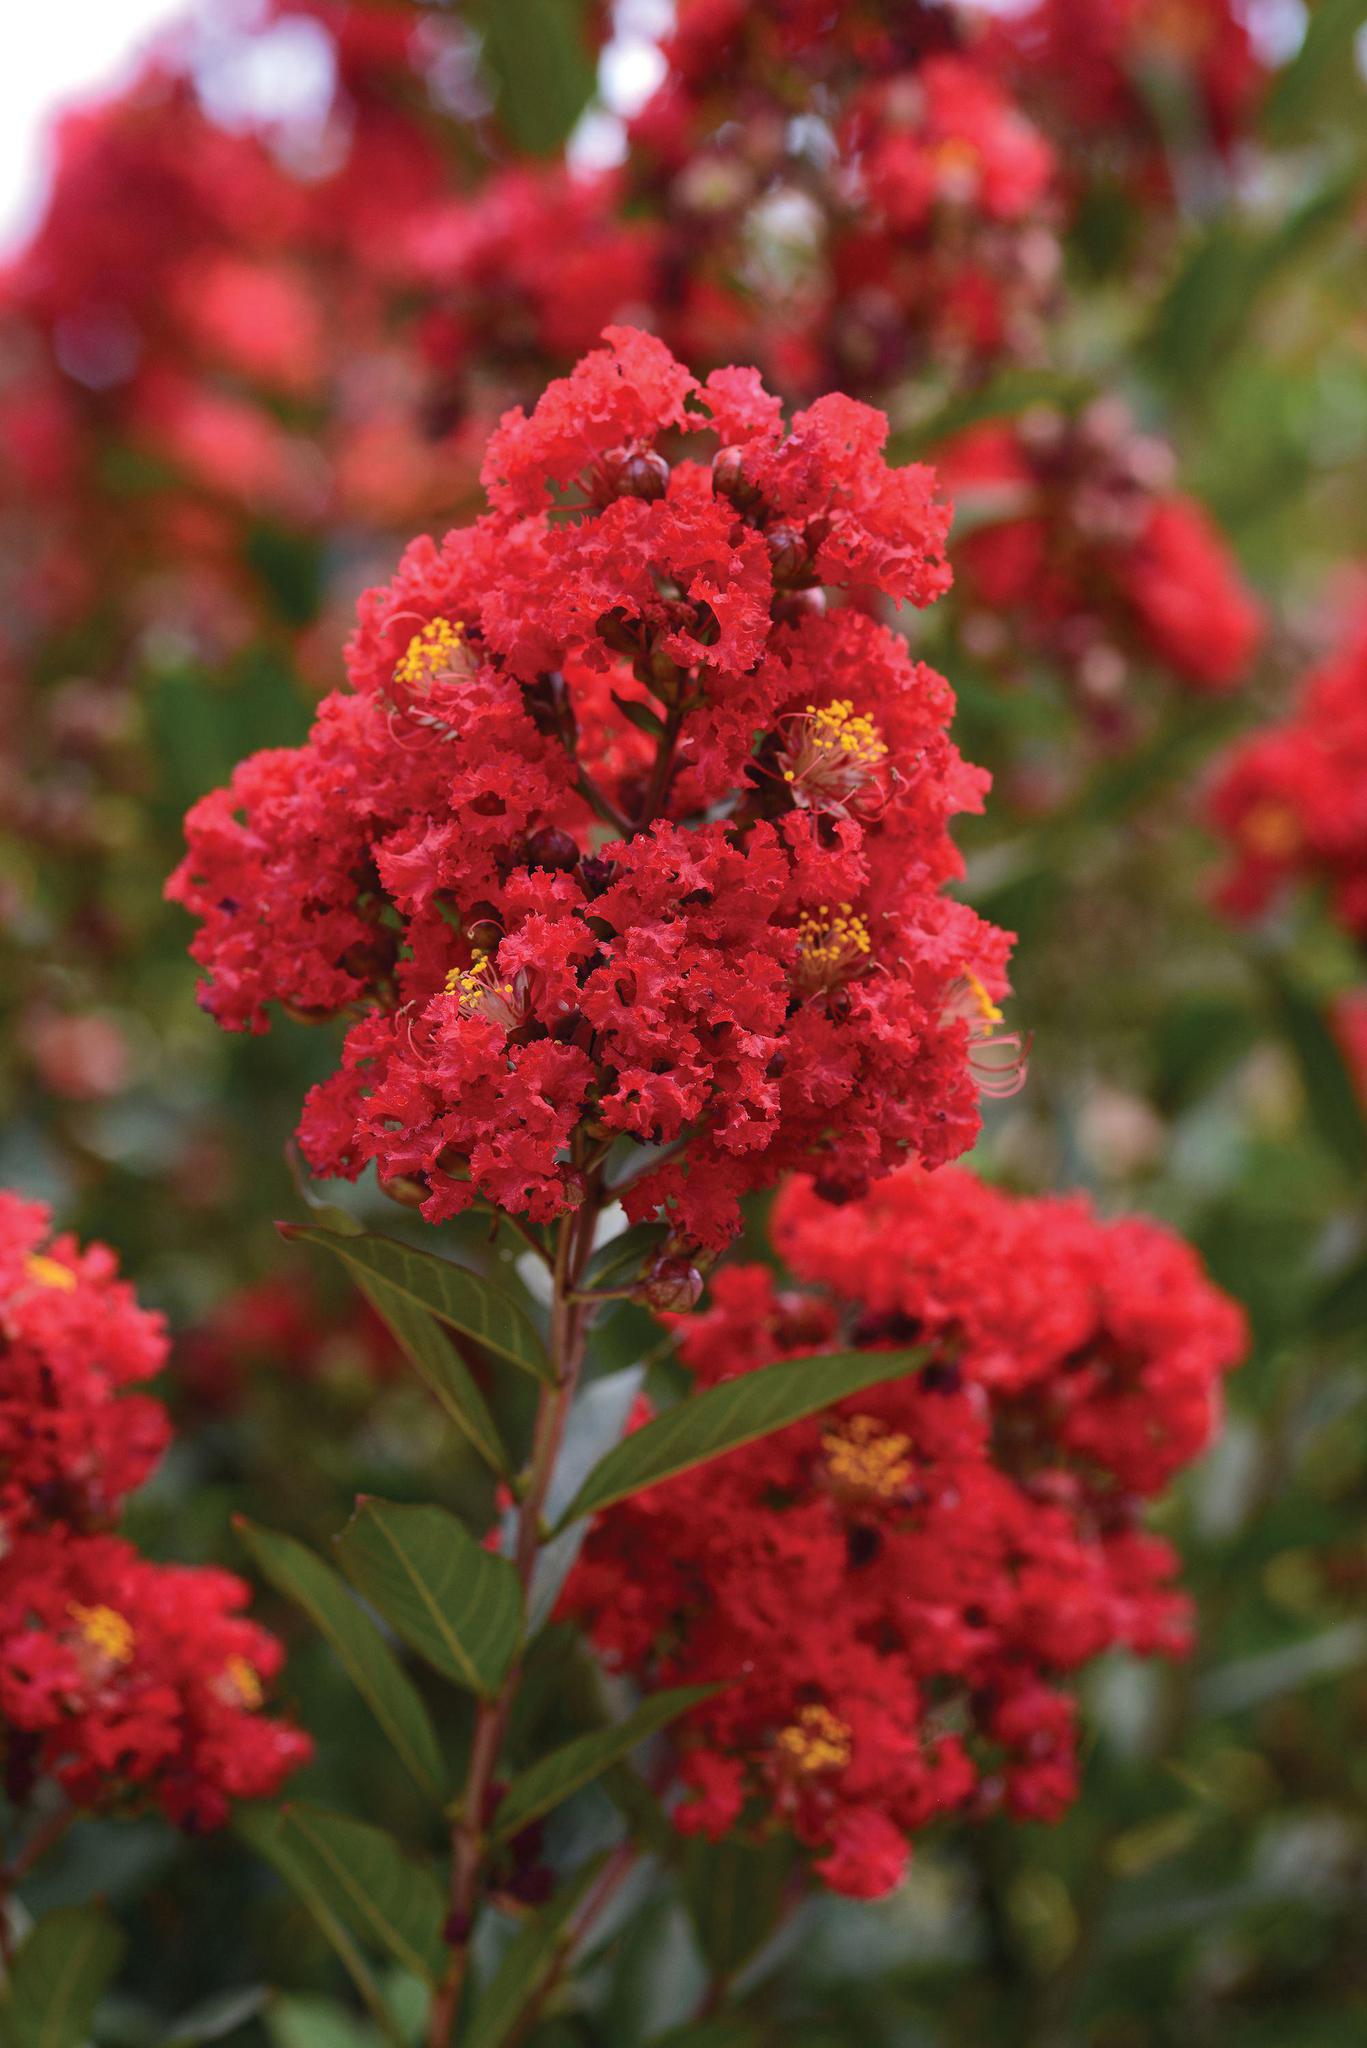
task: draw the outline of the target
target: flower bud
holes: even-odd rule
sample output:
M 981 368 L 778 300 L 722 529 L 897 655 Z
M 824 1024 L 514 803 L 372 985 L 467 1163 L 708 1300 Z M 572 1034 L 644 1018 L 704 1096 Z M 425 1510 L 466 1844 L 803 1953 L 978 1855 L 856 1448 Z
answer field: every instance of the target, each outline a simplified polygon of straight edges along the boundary
M 423 1179 L 396 1174 L 379 1178 L 380 1191 L 391 1200 L 404 1207 L 417 1208 L 429 1198 L 430 1190 Z
M 666 1257 L 657 1260 L 635 1291 L 635 1297 L 658 1313 L 687 1313 L 696 1306 L 703 1292 L 703 1278 L 697 1267 L 684 1258 Z
M 561 828 L 545 827 L 533 834 L 527 842 L 525 853 L 526 864 L 530 867 L 563 872 L 572 872 L 579 864 L 579 849 L 572 836 Z

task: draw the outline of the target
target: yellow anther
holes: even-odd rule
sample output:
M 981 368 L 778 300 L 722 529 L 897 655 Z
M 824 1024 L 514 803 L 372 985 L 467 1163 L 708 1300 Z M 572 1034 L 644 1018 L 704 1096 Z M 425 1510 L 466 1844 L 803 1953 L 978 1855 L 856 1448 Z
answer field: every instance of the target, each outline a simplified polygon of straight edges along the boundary
M 65 1292 L 72 1292 L 77 1287 L 77 1276 L 67 1267 L 56 1260 L 41 1254 L 30 1254 L 25 1261 L 26 1275 L 37 1284 Z
M 809 721 L 808 743 L 822 753 L 850 756 L 859 765 L 872 768 L 888 754 L 888 748 L 875 721 L 869 715 L 856 712 L 852 700 L 839 699 L 820 709 L 806 707 Z
M 135 1638 L 134 1630 L 126 1618 L 116 1610 L 105 1605 L 86 1606 L 79 1603 L 71 1603 L 68 1612 L 76 1623 L 84 1641 L 103 1658 L 114 1664 L 126 1664 L 132 1657 Z
M 264 1690 L 259 1675 L 246 1658 L 240 1655 L 233 1655 L 228 1659 L 223 1672 L 224 1688 L 231 1692 L 235 1702 L 250 1711 L 260 1708 L 264 1698 Z
M 522 982 L 523 994 L 519 995 L 518 981 L 500 979 L 493 957 L 481 948 L 474 948 L 469 967 L 449 969 L 445 979 L 445 991 L 459 996 L 461 1014 L 468 1016 L 482 1014 L 509 1030 L 521 1022 L 526 1010 L 526 977 Z
M 797 930 L 798 948 L 797 973 L 803 985 L 813 990 L 825 987 L 863 968 L 872 952 L 871 936 L 867 922 L 847 905 L 841 905 L 833 915 L 828 905 L 820 905 L 816 912 L 802 912 Z
M 965 966 L 963 973 L 973 1001 L 976 1005 L 982 1021 L 987 1025 L 994 1026 L 1004 1021 L 1004 1013 L 992 998 L 980 977 L 971 969 Z
M 909 1457 L 912 1441 L 904 1434 L 887 1430 L 875 1417 L 859 1415 L 837 1424 L 823 1434 L 822 1444 L 832 1482 L 839 1490 L 868 1498 L 889 1499 L 899 1494 L 911 1479 L 913 1470 Z
M 885 776 L 881 771 L 889 750 L 874 719 L 856 711 L 851 699 L 839 699 L 821 708 L 810 704 L 780 721 L 776 767 L 798 806 L 840 814 L 876 810 L 886 798 Z
M 1242 818 L 1239 829 L 1242 840 L 1251 852 L 1264 858 L 1275 860 L 1290 858 L 1300 846 L 1302 834 L 1299 819 L 1289 806 L 1274 799 L 1266 799 L 1251 806 Z
M 395 666 L 395 680 L 411 688 L 421 689 L 439 675 L 451 669 L 464 650 L 465 628 L 462 622 L 440 617 L 431 620 L 410 640 L 407 649 Z
M 776 1747 L 789 1767 L 803 1775 L 842 1769 L 850 1762 L 852 1751 L 851 1729 L 827 1708 L 818 1703 L 801 1708 L 795 1722 L 781 1730 L 776 1739 Z

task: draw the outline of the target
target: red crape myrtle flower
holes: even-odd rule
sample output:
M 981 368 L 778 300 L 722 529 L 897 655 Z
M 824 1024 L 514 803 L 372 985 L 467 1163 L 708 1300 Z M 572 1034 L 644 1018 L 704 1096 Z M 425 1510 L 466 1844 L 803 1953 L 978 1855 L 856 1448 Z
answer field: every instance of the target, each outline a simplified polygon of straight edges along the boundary
M 982 62 L 955 8 L 932 4 L 805 6 L 779 0 L 684 4 L 662 50 L 667 70 L 659 88 L 632 123 L 625 175 L 639 205 L 662 222 L 651 303 L 662 332 L 692 359 L 722 361 L 742 348 L 793 394 L 832 389 L 884 393 L 909 374 L 977 373 L 1003 354 L 1034 354 L 1059 270 L 1052 149 Z
M 1217 775 L 1210 802 L 1212 821 L 1231 846 L 1236 861 L 1220 892 L 1225 907 L 1239 917 L 1257 914 L 1292 880 L 1317 881 L 1327 887 L 1334 915 L 1361 945 L 1367 946 L 1367 596 L 1358 596 L 1335 652 L 1306 679 L 1298 706 L 1284 722 L 1253 734 L 1235 744 Z
M 196 1828 L 221 1824 L 233 1799 L 266 1796 L 312 1752 L 307 1735 L 256 1712 L 283 1656 L 276 1639 L 241 1615 L 249 1588 L 229 1573 L 148 1563 L 108 1528 L 120 1499 L 147 1476 L 170 1436 L 164 1412 L 152 1398 L 120 1391 L 160 1370 L 168 1349 L 161 1317 L 140 1308 L 107 1247 L 49 1235 L 48 1209 L 0 1189 L 0 1724 L 5 1735 L 7 1792 L 21 1805 L 41 1773 L 55 1778 L 79 1807 L 111 1807 L 154 1797 L 173 1821 Z
M 992 423 L 971 430 L 941 452 L 938 462 L 957 499 L 978 504 L 983 519 L 956 550 L 962 602 L 981 609 L 985 649 L 1017 642 L 1063 668 L 1081 702 L 1103 721 L 1112 714 L 1129 665 L 1165 671 L 1195 692 L 1222 692 L 1240 683 L 1262 635 L 1261 615 L 1223 538 L 1201 506 L 1170 488 L 1171 456 L 1162 444 L 1136 434 L 1122 408 L 1103 400 L 1073 421 L 1044 408 L 1013 425 Z
M 605 345 L 547 391 L 532 413 L 505 414 L 483 471 L 493 510 L 471 526 L 411 545 L 390 585 L 365 596 L 348 654 L 349 690 L 329 696 L 304 747 L 258 754 L 189 815 L 188 852 L 168 890 L 203 921 L 192 951 L 208 972 L 203 1004 L 226 1028 L 263 1030 L 270 1002 L 311 1019 L 350 1016 L 340 1070 L 309 1095 L 299 1139 L 316 1172 L 413 1184 L 429 1220 L 456 1215 L 477 1199 L 545 1223 L 581 1200 L 583 1150 L 623 1138 L 650 1148 L 626 1201 L 634 1218 L 668 1212 L 681 1240 L 716 1248 L 735 1231 L 738 1195 L 802 1164 L 833 1194 L 851 1194 L 909 1155 L 938 1165 L 973 1142 L 979 1071 L 996 1087 L 1013 1048 L 995 1035 L 1009 939 L 940 892 L 959 869 L 946 821 L 980 800 L 984 782 L 947 739 L 952 693 L 864 608 L 873 593 L 924 606 L 949 583 L 932 472 L 885 465 L 883 416 L 839 395 L 820 400 L 785 427 L 753 370 L 717 371 L 701 387 L 658 341 L 632 329 L 608 329 Z M 685 436 L 707 432 L 719 446 L 709 462 L 677 455 Z
M 267 1797 L 313 1752 L 308 1735 L 257 1710 L 284 1654 L 277 1639 L 241 1614 L 250 1589 L 228 1571 L 152 1564 L 116 1535 L 80 1536 L 57 1528 L 23 1536 L 0 1565 L 0 1715 L 8 1726 L 11 1763 L 52 1776 L 81 1808 L 125 1807 L 152 1796 L 174 1823 L 197 1831 L 222 1824 L 234 1800 Z
M 1157 113 L 1156 80 L 1189 111 L 1186 142 L 1229 154 L 1250 125 L 1267 76 L 1246 24 L 1250 10 L 1238 0 L 1061 0 L 1036 0 L 1026 8 L 1002 10 L 989 31 L 986 50 L 1027 104 L 1049 124 L 1078 179 L 1119 181 L 1141 198 L 1168 204 L 1174 196 L 1168 143 Z
M 709 1310 L 677 1325 L 682 1359 L 699 1382 L 715 1383 L 784 1356 L 844 1348 L 928 1344 L 930 1365 L 609 1509 L 597 1519 L 564 1597 L 607 1659 L 655 1685 L 717 1681 L 722 1688 L 684 1723 L 682 1828 L 711 1835 L 781 1822 L 817 1855 L 816 1869 L 833 1889 L 862 1896 L 885 1892 L 902 1874 L 912 1836 L 939 1813 L 1008 1810 L 1021 1818 L 1055 1819 L 1077 1791 L 1075 1709 L 1060 1681 L 1107 1648 L 1166 1654 L 1183 1649 L 1189 1624 L 1170 1548 L 1143 1531 L 1139 1508 L 1207 1444 L 1218 1413 L 1220 1375 L 1238 1360 L 1246 1338 L 1240 1311 L 1210 1284 L 1188 1246 L 1149 1222 L 1099 1223 L 1083 1199 L 1015 1200 L 954 1169 L 932 1176 L 908 1166 L 834 1212 L 804 1179 L 788 1184 L 774 1211 L 774 1240 L 806 1291 L 785 1291 L 766 1267 L 722 1268 Z
M 0 1524 L 7 1540 L 20 1528 L 60 1520 L 81 1528 L 106 1525 L 125 1495 L 144 1482 L 170 1437 L 167 1417 L 157 1400 L 125 1390 L 161 1370 L 168 1348 L 162 1317 L 139 1307 L 107 1247 L 95 1244 L 82 1251 L 65 1235 L 46 1245 L 52 1220 L 45 1206 L 0 1189 Z

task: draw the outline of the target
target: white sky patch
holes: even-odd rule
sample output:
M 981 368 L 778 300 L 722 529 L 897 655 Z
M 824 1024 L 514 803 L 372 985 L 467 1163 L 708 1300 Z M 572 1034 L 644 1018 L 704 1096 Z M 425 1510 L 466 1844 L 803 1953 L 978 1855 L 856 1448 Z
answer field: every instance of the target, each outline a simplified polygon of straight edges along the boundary
M 11 250 L 31 229 L 39 216 L 49 177 L 51 119 L 61 108 L 99 97 L 130 80 L 140 51 L 155 34 L 185 10 L 178 0 L 59 0 L 59 4 L 7 0 L 0 67 L 0 254 Z

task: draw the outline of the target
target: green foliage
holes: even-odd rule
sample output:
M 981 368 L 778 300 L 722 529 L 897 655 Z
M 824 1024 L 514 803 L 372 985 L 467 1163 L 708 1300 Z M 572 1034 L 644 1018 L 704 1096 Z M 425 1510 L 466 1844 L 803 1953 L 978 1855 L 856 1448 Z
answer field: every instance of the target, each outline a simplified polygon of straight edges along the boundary
M 536 1762 L 514 1779 L 498 1808 L 496 1839 L 507 1839 L 560 1804 L 626 1757 L 632 1750 L 714 1692 L 716 1687 L 694 1686 L 655 1693 L 621 1723 L 580 1736 Z
M 262 1572 L 281 1593 L 298 1604 L 326 1637 L 344 1671 L 367 1702 L 376 1719 L 421 1790 L 437 1804 L 442 1804 L 445 1772 L 438 1742 L 425 1706 L 376 1627 L 332 1569 L 298 1541 L 257 1527 L 239 1516 L 236 1528 Z
M 0 2007 L 0 2032 L 6 2048 L 81 2048 L 87 2039 L 96 2004 L 119 1965 L 125 1946 L 124 1936 L 101 1907 L 69 1907 L 48 1914 L 34 1925 L 22 1942 L 12 1964 Z
M 377 1827 L 294 1801 L 278 1811 L 251 1809 L 239 1815 L 236 1826 L 257 1852 L 271 1862 L 305 1904 L 377 2011 L 375 1980 L 362 1956 L 365 1948 L 385 1949 L 402 1968 L 434 1986 L 447 1959 L 441 1932 L 445 1910 L 442 1890 L 431 1872 L 408 1858 L 391 1838 Z
M 322 1245 L 342 1259 L 360 1285 L 379 1288 L 385 1306 L 381 1313 L 399 1312 L 401 1307 L 426 1311 L 482 1346 L 492 1354 L 548 1382 L 551 1373 L 543 1339 L 521 1305 L 481 1275 L 394 1239 L 366 1234 L 341 1236 L 295 1224 L 280 1224 L 281 1234 L 292 1240 Z M 446 1374 L 447 1398 L 455 1400 L 450 1376 Z M 485 1427 L 483 1422 L 467 1420 L 466 1429 Z M 435 1372 L 429 1354 L 424 1376 Z M 409 1339 L 417 1325 L 407 1324 Z
M 709 1388 L 684 1400 L 618 1444 L 593 1470 L 561 1518 L 562 1526 L 822 1409 L 851 1394 L 914 1371 L 927 1361 L 927 1352 L 842 1353 L 790 1359 Z
M 457 1518 L 437 1506 L 410 1506 L 361 1497 L 352 1520 L 336 1542 L 344 1570 L 361 1593 L 438 1672 L 485 1698 L 496 1692 L 517 1651 L 522 1629 L 522 1598 L 513 1565 L 475 1542 Z

